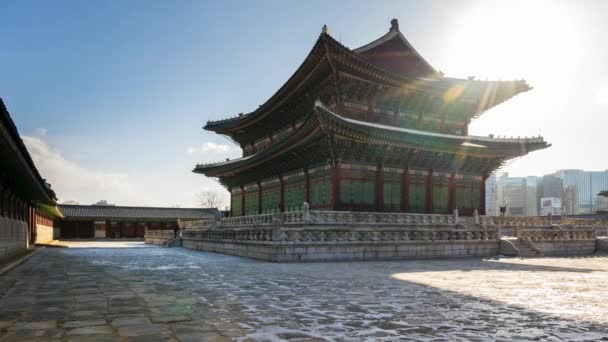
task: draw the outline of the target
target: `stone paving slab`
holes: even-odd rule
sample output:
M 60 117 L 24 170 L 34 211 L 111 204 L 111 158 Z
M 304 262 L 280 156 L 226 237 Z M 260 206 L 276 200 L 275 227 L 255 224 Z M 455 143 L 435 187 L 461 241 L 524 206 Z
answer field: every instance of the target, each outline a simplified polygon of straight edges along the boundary
M 608 341 L 608 301 L 603 299 L 608 291 L 608 256 L 569 258 L 483 260 L 479 259 L 295 264 L 277 264 L 175 248 L 104 248 L 113 244 L 95 242 L 95 248 L 88 248 L 85 242 L 78 242 L 78 249 L 45 249 L 0 278 L 0 341 L 40 340 L 79 341 L 357 341 L 365 340 L 382 341 L 420 340 L 447 341 L 514 341 L 535 340 L 558 341 Z

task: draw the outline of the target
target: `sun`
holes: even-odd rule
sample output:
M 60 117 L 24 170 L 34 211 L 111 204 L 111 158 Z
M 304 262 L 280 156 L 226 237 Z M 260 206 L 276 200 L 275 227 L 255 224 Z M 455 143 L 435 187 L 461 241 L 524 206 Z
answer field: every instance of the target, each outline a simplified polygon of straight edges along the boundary
M 509 79 L 532 78 L 536 82 L 542 82 L 566 68 L 577 62 L 581 53 L 578 25 L 567 4 L 557 1 L 481 1 L 457 14 L 448 31 L 445 55 L 449 56 L 446 62 L 452 68 L 450 74 L 454 73 L 460 76 L 474 76 L 485 79 Z

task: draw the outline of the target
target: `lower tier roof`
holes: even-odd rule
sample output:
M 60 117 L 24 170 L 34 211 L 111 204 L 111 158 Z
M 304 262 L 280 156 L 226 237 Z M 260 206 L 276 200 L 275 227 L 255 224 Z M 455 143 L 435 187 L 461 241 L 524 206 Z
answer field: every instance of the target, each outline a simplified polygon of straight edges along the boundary
M 223 184 L 233 183 L 228 179 L 246 173 L 255 173 L 257 169 L 264 169 L 269 164 L 285 164 L 285 169 L 274 166 L 275 172 L 289 172 L 289 160 L 293 161 L 293 169 L 304 162 L 313 165 L 319 162 L 327 161 L 334 163 L 347 159 L 359 159 L 373 155 L 371 159 L 380 160 L 387 159 L 389 155 L 398 156 L 392 162 L 404 167 L 435 167 L 441 166 L 447 171 L 455 171 L 462 168 L 469 160 L 484 160 L 488 162 L 481 163 L 478 170 L 468 167 L 469 172 L 478 173 L 491 172 L 506 160 L 527 154 L 532 151 L 550 146 L 542 137 L 507 139 L 488 137 L 450 135 L 396 127 L 345 118 L 333 112 L 320 101 L 316 101 L 305 123 L 287 139 L 277 143 L 272 146 L 253 155 L 217 163 L 197 165 L 193 171 L 212 177 L 219 177 Z M 412 155 L 425 156 L 412 158 Z M 360 153 L 353 153 L 355 149 Z

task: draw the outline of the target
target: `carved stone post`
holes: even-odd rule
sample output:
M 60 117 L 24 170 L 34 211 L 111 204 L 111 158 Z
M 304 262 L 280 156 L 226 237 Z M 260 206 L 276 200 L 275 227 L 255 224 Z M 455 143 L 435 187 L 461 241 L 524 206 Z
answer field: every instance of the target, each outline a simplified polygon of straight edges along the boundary
M 453 211 L 454 223 L 457 224 L 459 223 L 459 213 L 457 208 L 453 209 Z
M 474 209 L 474 221 L 476 225 L 479 225 L 480 224 L 480 220 L 479 213 L 477 209 Z

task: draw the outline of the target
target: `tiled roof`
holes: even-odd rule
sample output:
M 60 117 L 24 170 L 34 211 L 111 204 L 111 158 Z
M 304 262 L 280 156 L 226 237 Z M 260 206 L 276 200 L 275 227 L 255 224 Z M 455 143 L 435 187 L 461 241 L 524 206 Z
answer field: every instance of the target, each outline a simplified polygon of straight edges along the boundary
M 35 165 L 2 99 L 0 97 L 0 168 L 6 176 L 12 177 L 9 181 L 14 189 L 22 196 L 24 200 L 40 202 L 54 205 L 56 200 L 56 195 L 40 174 Z
M 201 219 L 213 217 L 220 217 L 221 213 L 215 208 L 171 208 L 149 207 L 102 206 L 93 205 L 59 205 L 60 210 L 66 219 L 77 218 L 108 219 L 177 219 Z

